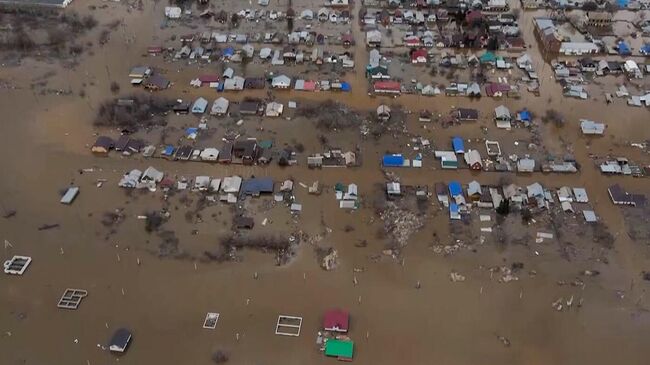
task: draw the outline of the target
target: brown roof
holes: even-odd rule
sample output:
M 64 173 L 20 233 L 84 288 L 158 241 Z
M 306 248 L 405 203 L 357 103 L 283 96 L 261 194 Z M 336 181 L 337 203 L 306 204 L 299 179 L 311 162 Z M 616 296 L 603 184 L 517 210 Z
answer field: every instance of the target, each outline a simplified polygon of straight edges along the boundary
M 249 114 L 256 114 L 258 111 L 260 105 L 260 101 L 252 101 L 248 100 L 250 101 L 242 101 L 239 106 L 239 109 L 240 113 Z
M 254 221 L 253 218 L 248 217 L 244 217 L 238 216 L 233 219 L 235 227 L 237 228 L 252 229 L 254 225 Z

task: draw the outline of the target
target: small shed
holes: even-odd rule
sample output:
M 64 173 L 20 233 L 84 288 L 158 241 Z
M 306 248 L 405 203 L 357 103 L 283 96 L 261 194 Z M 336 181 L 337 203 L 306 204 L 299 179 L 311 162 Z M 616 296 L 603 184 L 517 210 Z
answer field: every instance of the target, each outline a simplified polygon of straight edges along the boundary
M 390 196 L 396 196 L 401 195 L 401 188 L 400 183 L 396 182 L 390 182 L 386 184 L 387 188 L 387 194 Z
M 588 203 L 589 199 L 585 188 L 573 188 L 573 193 L 575 197 L 575 201 L 579 203 Z
M 389 119 L 390 119 L 391 113 L 391 108 L 383 104 L 378 106 L 376 112 L 378 119 L 385 121 Z
M 128 329 L 124 328 L 118 328 L 114 333 L 110 341 L 109 346 L 109 350 L 113 352 L 124 353 L 126 350 L 132 338 L 132 334 Z
M 460 154 L 461 154 L 465 153 L 464 142 L 462 138 L 457 136 L 452 138 L 452 145 L 455 153 Z
M 592 210 L 583 210 L 583 215 L 586 222 L 590 223 L 594 223 L 598 221 L 598 219 L 594 211 Z
M 94 144 L 91 149 L 91 152 L 98 155 L 107 155 L 110 150 L 114 147 L 115 143 L 112 138 L 105 136 L 99 136 Z
M 60 201 L 60 203 L 68 205 L 72 203 L 78 194 L 79 192 L 79 187 L 72 186 L 67 189 L 65 193 L 62 197 Z
M 443 183 L 438 182 L 440 183 L 435 183 L 434 187 L 438 201 L 445 207 L 449 207 L 449 197 L 447 191 L 448 191 L 447 186 Z

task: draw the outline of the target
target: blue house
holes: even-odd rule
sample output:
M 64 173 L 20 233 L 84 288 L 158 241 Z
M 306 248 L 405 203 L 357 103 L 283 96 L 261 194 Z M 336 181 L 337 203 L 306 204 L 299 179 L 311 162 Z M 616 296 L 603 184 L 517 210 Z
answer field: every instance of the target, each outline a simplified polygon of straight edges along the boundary
M 463 192 L 462 191 L 462 187 L 460 183 L 456 181 L 451 181 L 448 186 L 451 197 L 462 196 Z
M 458 137 L 453 137 L 452 140 L 452 146 L 454 150 L 454 152 L 458 154 L 462 154 L 465 153 L 464 144 L 464 142 L 462 138 Z
M 382 163 L 383 167 L 403 167 L 404 165 L 404 157 L 400 154 L 388 154 L 383 156 Z
M 629 46 L 626 42 L 622 41 L 620 42 L 619 42 L 617 46 L 619 55 L 631 55 L 631 50 Z

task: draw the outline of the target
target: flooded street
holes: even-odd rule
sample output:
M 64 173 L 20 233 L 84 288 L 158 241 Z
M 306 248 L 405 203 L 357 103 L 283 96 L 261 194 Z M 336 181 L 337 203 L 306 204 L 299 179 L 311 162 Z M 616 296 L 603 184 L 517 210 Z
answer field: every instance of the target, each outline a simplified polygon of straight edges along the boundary
M 123 21 L 104 46 L 94 45 L 75 68 L 64 68 L 56 61 L 26 59 L 19 65 L 0 67 L 0 80 L 13 87 L 0 88 L 0 149 L 4 157 L 0 192 L 0 239 L 5 240 L 3 260 L 16 255 L 30 255 L 34 261 L 23 276 L 0 276 L 0 364 L 135 364 L 212 364 L 211 355 L 219 349 L 228 353 L 231 364 L 333 364 L 337 360 L 321 354 L 315 342 L 325 311 L 336 306 L 350 311 L 355 364 L 648 364 L 650 317 L 649 284 L 640 273 L 650 270 L 650 243 L 630 239 L 623 209 L 612 204 L 606 188 L 615 183 L 637 193 L 650 194 L 649 179 L 601 175 L 591 156 L 621 155 L 648 166 L 650 159 L 646 151 L 629 145 L 650 140 L 648 109 L 628 107 L 622 99 L 608 105 L 601 93 L 585 101 L 565 98 L 550 66 L 542 61 L 532 29 L 533 12 L 521 12 L 522 31 L 541 81 L 540 96 L 524 93 L 520 99 L 464 98 L 403 95 L 397 98 L 369 96 L 363 69 L 369 57 L 357 19 L 352 20 L 356 68 L 341 77 L 352 85 L 352 93 L 272 91 L 275 100 L 303 105 L 331 99 L 367 115 L 382 104 L 402 106 L 408 131 L 445 147 L 457 134 L 467 140 L 498 139 L 509 149 L 529 143 L 530 133 L 518 127 L 509 132 L 494 128 L 493 111 L 501 103 L 514 111 L 526 108 L 539 117 L 551 108 L 563 114 L 566 124 L 539 123 L 543 152 L 552 155 L 573 154 L 582 168 L 577 174 L 523 174 L 439 169 L 439 161 L 429 156 L 421 169 L 395 169 L 403 185 L 414 186 L 457 180 L 464 185 L 475 179 L 484 184 L 501 184 L 505 176 L 522 187 L 535 182 L 550 187 L 584 187 L 600 222 L 614 238 L 610 249 L 592 241 L 590 228 L 575 228 L 567 222 L 559 230 L 563 237 L 536 243 L 534 233 L 549 230 L 540 223 L 520 224 L 516 217 L 504 245 L 480 232 L 477 223 L 450 222 L 447 210 L 430 197 L 422 225 L 395 259 L 381 252 L 390 246 L 376 213 L 376 198 L 384 195 L 386 178 L 379 165 L 383 153 L 412 150 L 407 135 L 361 138 L 358 130 L 321 131 L 306 117 L 246 121 L 245 131 L 286 144 L 303 143 L 307 154 L 322 150 L 321 134 L 343 149 L 360 148 L 362 167 L 309 169 L 304 162 L 292 167 L 207 164 L 111 155 L 105 159 L 91 155 L 90 148 L 98 134 L 119 132 L 94 129 L 93 122 L 100 104 L 111 97 L 110 83 L 119 82 L 122 94 L 132 93 L 126 77 L 133 66 L 144 62 L 165 69 L 174 86 L 157 94 L 174 99 L 217 98 L 212 88 L 191 88 L 188 83 L 200 72 L 199 68 L 144 57 L 145 49 L 183 31 L 188 27 L 162 27 L 164 2 L 146 2 L 141 11 L 120 3 L 76 0 L 66 9 L 87 14 L 92 3 L 101 26 L 116 19 Z M 308 185 L 317 180 L 328 188 L 318 196 L 298 186 L 294 193 L 304 208 L 299 218 L 293 218 L 285 207 L 250 201 L 256 222 L 269 218 L 269 225 L 256 224 L 254 232 L 267 237 L 287 237 L 300 231 L 321 238 L 316 244 L 302 242 L 288 265 L 277 266 L 272 253 L 241 249 L 239 261 L 211 262 L 204 255 L 219 248 L 219 239 L 231 232 L 233 210 L 221 205 L 207 207 L 199 219 L 186 216 L 196 199 L 189 191 L 163 200 L 163 192 L 125 191 L 116 185 L 125 172 L 151 165 L 171 176 L 271 176 L 277 183 L 289 178 Z M 172 217 L 162 226 L 178 239 L 178 256 L 159 256 L 160 234 L 147 232 L 138 216 L 168 207 Z M 453 106 L 479 109 L 480 121 L 446 128 L 417 122 L 417 113 L 424 108 L 445 116 Z M 332 187 L 338 182 L 358 184 L 363 206 L 353 211 L 340 209 Z M 118 327 L 129 327 L 134 335 L 128 353 L 118 357 L 103 348 Z M 303 316 L 301 335 L 293 338 L 273 334 L 279 314 Z M 55 305 L 66 288 L 83 288 L 89 293 L 76 311 L 61 310 Z M 588 140 L 579 132 L 581 118 L 607 122 L 606 136 Z M 338 268 L 329 272 L 321 269 L 315 246 L 336 248 L 339 256 Z M 517 264 L 523 264 L 516 281 L 502 282 L 490 268 Z M 34 80 L 52 71 L 47 88 L 73 91 L 69 96 L 39 92 Z M 80 186 L 80 194 L 71 206 L 59 204 L 60 193 L 71 185 Z M 445 256 L 434 252 L 435 245 L 452 245 L 460 240 L 471 247 Z M 232 103 L 250 96 L 267 97 L 267 89 L 227 94 Z M 201 327 L 207 311 L 221 313 L 215 330 Z M 178 131 L 197 121 L 170 115 L 171 124 Z M 116 225 L 102 223 L 103 216 L 118 209 L 124 218 Z M 576 300 L 571 307 L 558 312 L 551 305 L 559 298 Z M 262 77 L 266 65 L 250 64 L 247 72 Z M 599 82 L 611 90 L 621 81 L 609 76 Z M 157 144 L 161 131 L 140 132 Z M 452 282 L 450 272 L 463 273 L 466 281 Z M 216 142 L 229 127 L 217 125 Z M 95 44 L 99 28 L 85 36 Z M 580 275 L 585 270 L 598 270 L 599 276 Z M 350 12 L 355 18 L 361 5 L 355 3 Z M 59 224 L 59 228 L 38 230 L 46 224 Z M 232 0 L 223 6 L 239 8 Z M 568 284 L 579 278 L 584 285 Z M 97 179 L 107 179 L 99 189 Z M 568 246 L 574 254 L 563 254 Z

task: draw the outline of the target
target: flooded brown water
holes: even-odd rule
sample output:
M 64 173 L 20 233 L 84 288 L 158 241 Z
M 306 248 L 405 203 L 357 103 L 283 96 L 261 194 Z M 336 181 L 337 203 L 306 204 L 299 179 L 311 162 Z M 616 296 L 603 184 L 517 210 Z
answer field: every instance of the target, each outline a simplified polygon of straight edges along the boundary
M 358 70 L 345 76 L 355 91 L 349 94 L 276 92 L 277 99 L 305 102 L 331 98 L 366 112 L 383 103 L 398 103 L 415 112 L 423 108 L 445 113 L 454 105 L 481 109 L 481 122 L 447 129 L 425 129 L 410 119 L 408 129 L 443 145 L 455 134 L 470 138 L 486 138 L 480 127 L 489 127 L 488 137 L 510 143 L 527 133 L 496 131 L 489 119 L 494 107 L 503 103 L 513 111 L 526 107 L 539 116 L 550 108 L 563 112 L 567 126 L 541 125 L 543 144 L 550 153 L 563 154 L 567 143 L 583 167 L 579 174 L 512 176 L 520 186 L 538 181 L 545 186 L 586 186 L 593 208 L 615 238 L 613 248 L 607 251 L 608 264 L 592 259 L 599 247 L 588 240 L 571 242 L 584 252 L 570 262 L 560 257 L 555 242 L 498 248 L 490 244 L 443 258 L 430 250 L 435 239 L 446 245 L 455 242 L 446 212 L 431 206 L 424 228 L 412 236 L 399 261 L 384 256 L 376 263 L 370 257 L 385 248 L 386 240 L 376 236 L 380 226 L 371 207 L 377 184 L 385 181 L 377 163 L 382 152 L 406 146 L 405 139 L 360 142 L 357 132 L 329 135 L 349 147 L 360 143 L 365 165 L 352 169 L 308 170 L 303 165 L 289 169 L 195 164 L 156 160 L 154 166 L 173 175 L 268 175 L 280 180 L 290 177 L 300 182 L 358 183 L 366 206 L 352 213 L 340 211 L 331 193 L 313 197 L 300 188 L 295 193 L 305 208 L 297 224 L 279 207 L 255 216 L 256 222 L 270 216 L 274 223 L 259 230 L 268 235 L 284 235 L 299 229 L 314 235 L 322 232 L 323 224 L 332 230 L 321 243 L 338 249 L 341 263 L 334 272 L 321 270 L 311 247 L 303 244 L 289 266 L 275 267 L 272 255 L 245 250 L 242 262 L 208 263 L 192 259 L 159 259 L 155 254 L 158 237 L 146 233 L 136 216 L 162 207 L 161 192 L 128 196 L 115 185 L 123 171 L 153 164 L 140 158 L 91 157 L 87 145 L 95 140 L 91 122 L 99 103 L 110 96 L 109 83 L 115 79 L 126 89 L 125 76 L 132 65 L 143 62 L 141 54 L 148 44 L 164 39 L 178 30 L 159 29 L 164 3 L 155 2 L 139 12 L 114 3 L 94 12 L 102 24 L 118 18 L 125 22 L 105 46 L 86 56 L 74 70 L 27 59 L 20 67 L 0 68 L 0 77 L 22 88 L 15 90 L 0 89 L 2 173 L 0 181 L 0 209 L 18 211 L 14 217 L 0 219 L 1 238 L 11 243 L 2 256 L 32 255 L 33 263 L 23 277 L 0 276 L 0 364 L 211 364 L 210 354 L 219 348 L 229 353 L 232 364 L 327 364 L 336 360 L 322 356 L 314 342 L 324 310 L 335 306 L 349 309 L 352 319 L 350 336 L 356 341 L 355 364 L 612 364 L 646 364 L 650 352 L 647 343 L 650 327 L 646 284 L 639 273 L 650 268 L 648 244 L 629 239 L 621 210 L 610 203 L 606 187 L 615 182 L 632 191 L 650 194 L 648 180 L 600 175 L 588 155 L 622 154 L 641 163 L 650 163 L 647 155 L 627 144 L 650 139 L 647 109 L 625 107 L 623 100 L 605 106 L 603 95 L 585 102 L 562 98 L 560 86 L 552 80 L 550 67 L 539 62 L 542 85 L 540 98 L 526 94 L 520 99 L 470 101 L 462 98 L 403 96 L 398 99 L 368 97 L 361 66 L 368 56 L 362 45 L 354 49 Z M 197 224 L 186 223 L 180 209 L 164 227 L 175 232 L 183 249 L 200 252 L 217 246 L 218 238 L 229 231 L 229 219 L 220 217 Z M 476 178 L 483 184 L 498 184 L 502 174 L 432 169 L 438 162 L 428 159 L 423 169 L 397 171 L 405 185 L 428 184 L 455 179 L 465 184 Z M 318 151 L 317 130 L 269 120 L 268 128 L 283 132 L 282 139 L 303 141 L 308 151 Z M 127 354 L 118 358 L 99 348 L 121 325 L 133 329 L 134 340 Z M 169 76 L 176 84 L 163 95 L 175 97 L 215 96 L 214 91 L 186 87 L 196 72 L 189 69 Z M 535 278 L 522 273 L 518 282 L 500 283 L 484 268 L 523 261 L 526 271 L 536 270 Z M 304 316 L 301 336 L 296 339 L 273 335 L 278 314 Z M 56 309 L 57 300 L 67 287 L 88 289 L 89 295 L 75 312 Z M 71 96 L 43 95 L 29 89 L 30 80 L 53 69 L 58 73 L 48 80 L 50 87 L 74 90 Z M 579 117 L 608 123 L 607 136 L 589 142 L 579 134 Z M 109 237 L 100 216 L 121 207 L 127 219 Z M 58 204 L 59 191 L 72 183 L 81 187 L 80 195 L 71 207 Z M 584 269 L 599 269 L 601 276 L 584 279 L 586 287 L 557 286 L 557 280 L 571 281 Z M 550 307 L 553 300 L 572 297 L 585 299 L 582 308 L 558 312 Z M 214 331 L 200 328 L 206 311 L 222 314 Z M 448 276 L 453 269 L 468 277 L 465 282 L 452 283 Z M 87 13 L 87 2 L 77 1 L 70 8 Z M 526 43 L 535 45 L 532 30 L 524 26 Z M 40 224 L 61 224 L 59 229 L 38 231 Z M 507 336 L 512 346 L 504 347 L 497 336 Z M 97 171 L 80 175 L 77 170 L 94 166 Z M 98 178 L 109 179 L 100 190 L 94 186 Z M 355 21 L 352 27 L 357 40 L 363 39 Z M 530 24 L 531 13 L 523 13 L 523 24 Z M 361 240 L 368 240 L 365 249 L 354 246 Z M 134 36 L 136 41 L 125 45 L 124 38 Z M 538 61 L 541 56 L 532 47 L 531 54 Z M 87 98 L 76 96 L 83 87 Z M 606 80 L 612 90 L 616 81 Z

